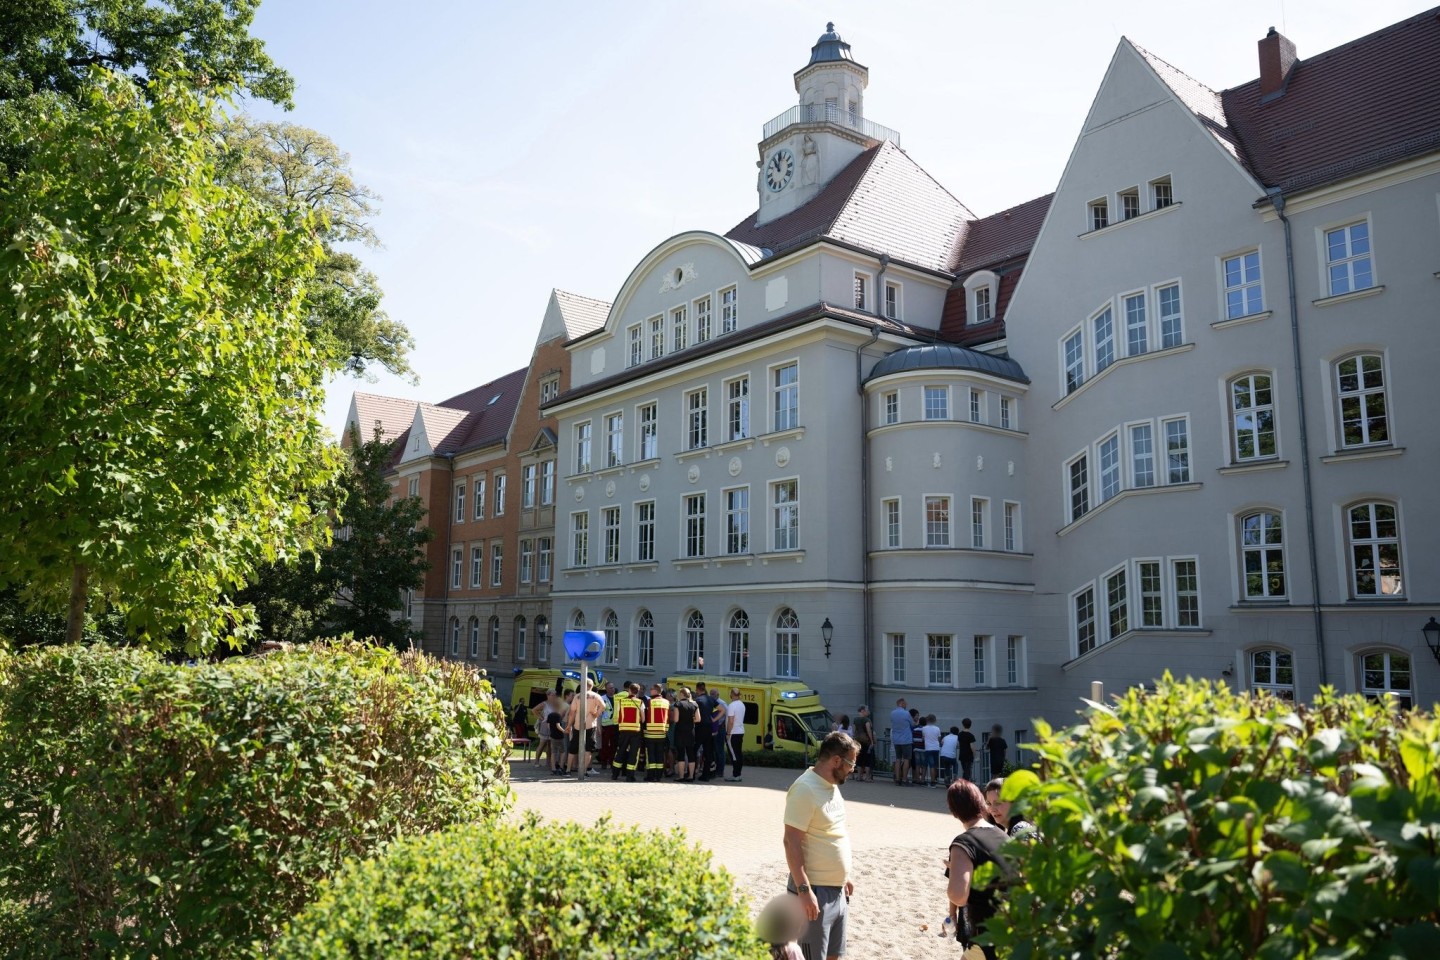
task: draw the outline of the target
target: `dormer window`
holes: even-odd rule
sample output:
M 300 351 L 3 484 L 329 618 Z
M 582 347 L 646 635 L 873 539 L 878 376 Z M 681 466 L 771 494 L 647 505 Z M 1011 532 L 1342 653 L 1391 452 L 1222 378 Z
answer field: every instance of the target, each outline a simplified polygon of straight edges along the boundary
M 1089 203 L 1090 229 L 1095 230 L 1103 229 L 1109 225 L 1109 207 L 1107 198 L 1100 198 Z
M 551 377 L 541 381 L 540 398 L 542 405 L 551 401 L 557 398 L 559 393 L 559 377 Z
M 1122 220 L 1128 220 L 1140 216 L 1140 197 L 1138 188 L 1130 188 L 1119 193 Z
M 885 317 L 894 320 L 899 320 L 901 315 L 900 292 L 900 287 L 899 283 L 885 282 Z
M 868 310 L 869 292 L 869 277 L 857 272 L 854 276 L 854 306 L 857 311 L 863 312 Z
M 1172 182 L 1170 176 L 1166 176 L 1150 182 L 1152 203 L 1154 209 L 1160 209 L 1174 205 Z
M 998 275 L 991 270 L 980 270 L 967 277 L 964 283 L 967 300 L 966 307 L 967 325 L 975 325 L 987 323 L 995 319 L 994 309 L 998 296 Z

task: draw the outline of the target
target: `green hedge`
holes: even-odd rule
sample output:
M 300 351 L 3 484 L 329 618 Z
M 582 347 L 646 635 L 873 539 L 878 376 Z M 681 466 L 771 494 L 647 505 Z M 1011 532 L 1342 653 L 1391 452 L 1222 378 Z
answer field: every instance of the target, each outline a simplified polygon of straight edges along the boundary
M 0 897 L 0 954 L 13 957 L 228 956 L 253 939 L 268 937 L 311 897 L 315 884 L 351 856 L 366 856 L 397 835 L 500 816 L 513 802 L 506 777 L 503 715 L 487 684 L 461 666 L 357 643 L 339 643 L 214 664 L 177 667 L 136 649 L 45 647 L 0 659 Z
M 542 825 L 533 813 L 523 821 L 494 827 L 464 825 L 421 837 L 398 840 L 376 859 L 349 863 L 291 923 L 265 955 L 280 960 L 546 960 L 563 957 L 572 960 L 759 960 L 769 955 L 753 934 L 746 904 L 726 870 L 711 867 L 709 853 L 684 843 L 683 835 L 614 827 L 606 818 L 589 829 L 573 823 Z
M 1167 676 L 1153 692 L 1130 690 L 1111 705 L 1091 708 L 1087 722 L 1059 732 L 1037 722 L 1039 775 L 1023 770 L 1007 779 L 1006 792 L 1038 823 L 1040 842 L 1011 845 L 1022 874 L 992 930 L 1006 957 L 1281 958 L 1440 958 L 1440 721 L 1434 713 L 1400 711 L 1386 704 L 1326 692 L 1308 707 L 1265 696 L 1250 697 L 1204 681 L 1177 682 Z

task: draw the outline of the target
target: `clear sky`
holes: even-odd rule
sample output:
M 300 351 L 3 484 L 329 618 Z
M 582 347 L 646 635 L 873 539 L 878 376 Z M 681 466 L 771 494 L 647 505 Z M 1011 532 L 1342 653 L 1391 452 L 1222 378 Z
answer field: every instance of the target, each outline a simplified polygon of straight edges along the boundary
M 383 375 L 374 384 L 341 377 L 330 386 L 324 421 L 338 435 L 354 390 L 436 402 L 527 365 L 552 287 L 610 301 L 640 257 L 669 236 L 691 228 L 724 232 L 756 209 L 756 150 L 763 123 L 799 102 L 792 79 L 829 20 L 869 72 L 865 117 L 900 132 L 905 151 L 980 217 L 1053 190 L 1116 46 L 1125 36 L 1217 91 L 1258 76 L 1256 43 L 1272 24 L 1293 41 L 1302 60 L 1426 9 L 1424 0 L 1021 0 L 984 4 L 954 0 L 683 0 L 530 0 L 263 0 L 253 29 L 273 58 L 297 78 L 296 109 L 284 118 L 320 130 L 351 155 L 354 172 L 384 198 L 376 226 L 385 248 L 358 251 L 382 283 L 387 311 L 412 330 L 418 386 Z M 261 118 L 278 115 L 265 104 L 250 104 Z

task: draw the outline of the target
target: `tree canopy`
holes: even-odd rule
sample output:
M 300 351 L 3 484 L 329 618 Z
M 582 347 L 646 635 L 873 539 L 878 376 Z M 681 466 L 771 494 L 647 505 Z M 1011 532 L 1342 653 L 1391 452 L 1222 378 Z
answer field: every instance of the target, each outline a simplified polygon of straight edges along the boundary
M 312 213 L 326 254 L 307 288 L 304 311 L 312 340 L 333 368 L 364 377 L 377 365 L 400 377 L 412 374 L 406 357 L 414 342 L 406 326 L 388 317 L 380 306 L 382 293 L 375 277 L 355 255 L 337 246 L 349 242 L 377 248 L 380 243 L 370 220 L 378 213 L 378 195 L 353 177 L 349 156 L 324 134 L 293 123 L 258 121 L 242 115 L 229 119 L 223 130 L 225 149 L 220 171 L 226 180 L 283 209 Z
M 46 111 L 29 128 L 31 155 L 24 170 L 0 186 L 0 448 L 0 588 L 16 585 L 50 597 L 69 595 L 72 640 L 90 597 L 101 598 L 124 615 L 129 631 L 160 647 L 181 639 L 190 651 L 203 651 L 247 621 L 246 612 L 230 599 L 259 563 L 302 554 L 328 537 L 326 501 L 337 463 L 318 420 L 326 366 L 308 339 L 301 314 L 303 290 L 324 254 L 306 215 L 263 203 L 216 176 L 217 103 L 164 74 L 152 75 L 144 92 L 118 74 L 98 70 L 72 109 Z
M 7 0 L 0 26 L 0 101 L 17 99 L 49 91 L 75 99 L 88 82 L 90 67 L 98 66 L 142 80 L 163 68 L 182 67 L 211 84 L 228 87 L 289 108 L 294 90 L 294 79 L 270 60 L 262 42 L 249 34 L 259 0 Z

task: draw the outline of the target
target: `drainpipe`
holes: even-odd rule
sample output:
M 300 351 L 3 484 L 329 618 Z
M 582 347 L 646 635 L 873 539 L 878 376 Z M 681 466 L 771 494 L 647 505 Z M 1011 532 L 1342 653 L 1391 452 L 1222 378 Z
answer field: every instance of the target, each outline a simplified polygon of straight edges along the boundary
M 443 595 L 444 601 L 444 612 L 450 613 L 450 595 L 453 578 L 453 546 L 454 502 L 449 505 L 445 515 L 446 535 L 446 547 L 444 559 Z M 449 474 L 447 483 L 452 490 L 455 478 L 454 471 L 454 453 L 449 453 L 442 455 L 447 463 Z M 442 634 L 440 642 L 441 657 L 446 655 L 449 639 L 444 632 L 449 629 L 449 617 L 442 621 Z
M 1312 598 L 1311 604 L 1319 665 L 1318 678 L 1321 686 L 1328 682 L 1323 617 L 1317 559 L 1317 539 L 1314 514 L 1313 482 L 1309 452 L 1301 345 L 1291 223 L 1285 214 L 1286 199 L 1281 188 L 1274 187 L 1265 191 L 1284 228 L 1292 349 L 1297 402 L 1299 407 L 1299 431 L 1303 493 Z
M 870 550 L 870 483 L 869 472 L 868 415 L 864 389 L 863 356 L 865 351 L 879 340 L 881 330 L 878 322 L 873 325 L 870 339 L 856 350 L 856 386 L 860 401 L 861 414 L 859 423 L 861 459 L 862 582 L 863 684 L 863 702 L 869 704 L 872 698 L 873 670 L 873 641 L 872 632 L 873 620 L 872 599 L 869 587 L 871 577 Z M 877 277 L 876 316 L 880 317 L 883 303 L 883 278 L 891 259 L 888 254 L 881 254 Z

